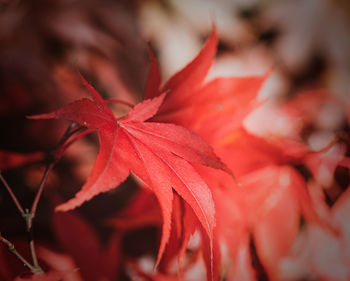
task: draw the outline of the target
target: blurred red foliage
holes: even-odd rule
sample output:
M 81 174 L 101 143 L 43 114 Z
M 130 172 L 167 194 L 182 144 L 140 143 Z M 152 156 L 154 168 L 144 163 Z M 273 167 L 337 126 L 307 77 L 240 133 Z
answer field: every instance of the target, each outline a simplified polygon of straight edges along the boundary
M 2 137 L 0 141 L 0 168 L 23 208 L 29 206 L 37 191 L 43 166 L 55 163 L 44 191 L 34 223 L 35 240 L 39 263 L 45 274 L 24 268 L 14 256 L 14 248 L 5 242 L 11 241 L 29 264 L 34 263 L 29 254 L 24 227 L 17 222 L 18 213 L 5 190 L 0 194 L 0 223 L 3 246 L 0 250 L 0 279 L 7 281 L 31 280 L 35 281 L 200 280 L 256 281 L 261 280 L 308 280 L 345 281 L 350 279 L 350 210 L 349 105 L 328 89 L 317 88 L 309 91 L 296 91 L 284 98 L 259 97 L 259 93 L 274 73 L 273 67 L 260 75 L 208 78 L 221 43 L 216 25 L 199 54 L 183 68 L 163 83 L 156 53 L 150 49 L 150 66 L 146 85 L 147 51 L 136 19 L 143 4 L 138 1 L 37 1 L 28 2 L 18 1 L 0 3 L 0 12 L 0 109 Z M 24 117 L 60 108 L 52 113 L 37 115 L 36 119 L 55 118 L 76 122 L 75 130 L 58 147 L 63 150 L 55 154 L 53 148 L 62 134 L 64 121 L 28 120 Z M 246 124 L 247 116 L 261 124 L 262 133 L 257 133 Z M 88 94 L 80 84 L 76 69 L 91 81 L 91 85 L 84 81 Z M 282 119 L 292 123 L 290 128 L 278 134 Z M 262 115 L 253 115 L 270 103 L 276 112 L 263 111 Z M 61 212 L 53 212 L 56 204 Z

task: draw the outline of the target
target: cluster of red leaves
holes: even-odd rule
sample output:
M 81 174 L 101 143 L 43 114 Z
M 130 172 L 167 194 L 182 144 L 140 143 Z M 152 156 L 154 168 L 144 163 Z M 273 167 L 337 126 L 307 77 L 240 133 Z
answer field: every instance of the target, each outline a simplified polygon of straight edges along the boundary
M 97 131 L 100 147 L 92 170 L 85 184 L 75 197 L 57 207 L 58 212 L 72 210 L 99 194 L 113 189 L 126 180 L 131 172 L 148 191 L 141 191 L 124 211 L 109 222 L 119 230 L 119 235 L 112 239 L 106 249 L 101 249 L 92 231 L 74 214 L 57 214 L 55 221 L 56 232 L 67 251 L 81 270 L 84 280 L 112 280 L 121 257 L 117 254 L 122 230 L 136 229 L 147 224 L 161 226 L 162 232 L 158 254 L 153 266 L 159 267 L 156 274 L 144 272 L 135 261 L 129 261 L 130 274 L 146 280 L 186 280 L 186 273 L 202 256 L 207 272 L 207 280 L 258 280 L 259 271 L 253 265 L 252 260 L 258 258 L 270 280 L 282 280 L 281 267 L 291 253 L 296 240 L 303 231 L 305 241 L 316 240 L 310 246 L 307 272 L 323 280 L 348 280 L 350 273 L 349 268 L 350 243 L 349 227 L 346 222 L 350 204 L 348 188 L 340 197 L 332 208 L 327 207 L 318 177 L 325 168 L 332 176 L 337 166 L 348 166 L 349 161 L 341 144 L 332 144 L 330 148 L 319 152 L 311 151 L 304 143 L 283 139 L 267 139 L 250 134 L 243 126 L 243 119 L 259 105 L 257 94 L 267 76 L 217 78 L 207 83 L 205 79 L 215 57 L 217 45 L 217 36 L 214 30 L 199 55 L 189 64 L 161 86 L 160 71 L 156 60 L 151 51 L 151 65 L 144 101 L 134 106 L 125 117 L 116 118 L 104 99 L 82 78 L 91 98 L 86 98 L 73 102 L 54 112 L 31 117 L 37 119 L 52 118 L 70 120 L 92 131 Z M 81 233 L 82 239 L 87 239 L 93 247 L 84 248 L 85 242 L 80 247 L 70 241 L 71 235 L 61 227 L 65 224 L 79 229 L 73 233 Z M 331 270 L 321 265 L 327 262 L 328 257 L 322 246 L 328 243 L 333 243 L 332 259 L 336 259 L 339 270 Z M 189 242 L 197 232 L 200 241 L 191 259 L 188 255 Z M 58 278 L 53 272 L 43 276 L 34 276 L 31 280 L 67 280 L 62 274 Z M 296 167 L 306 167 L 311 173 L 312 180 L 305 178 Z M 101 272 L 93 272 L 88 264 L 100 264 Z M 303 258 L 297 255 L 292 260 L 297 263 Z M 174 259 L 179 267 L 176 273 L 173 269 Z M 301 219 L 306 221 L 306 227 L 300 228 Z M 256 251 L 251 250 L 253 244 Z

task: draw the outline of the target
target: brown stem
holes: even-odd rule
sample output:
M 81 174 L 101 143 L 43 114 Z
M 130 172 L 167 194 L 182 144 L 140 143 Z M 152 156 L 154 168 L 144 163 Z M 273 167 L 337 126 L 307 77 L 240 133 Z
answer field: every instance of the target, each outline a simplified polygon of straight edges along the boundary
M 2 175 L 0 170 L 0 179 L 4 185 L 11 197 L 17 208 L 21 214 L 23 216 L 25 213 L 22 207 L 17 198 L 13 192 L 11 188 L 3 176 Z
M 69 127 L 68 127 L 63 135 L 57 144 L 55 149 L 53 150 L 55 151 L 59 150 L 61 147 L 65 145 L 65 144 L 71 136 L 83 129 L 86 127 L 81 126 L 74 122 L 72 122 Z
M 33 261 L 33 266 L 28 263 L 23 257 L 20 253 L 18 253 L 13 244 L 6 239 L 0 235 L 1 242 L 5 244 L 10 252 L 15 256 L 27 267 L 31 270 L 33 274 L 39 274 L 43 273 L 43 272 L 38 263 L 35 251 L 34 244 L 32 229 L 32 220 L 34 217 L 31 212 L 27 209 L 24 211 L 17 198 L 10 187 L 6 181 L 0 173 L 0 178 L 3 183 L 8 191 L 15 204 L 20 212 L 26 223 L 26 228 L 28 235 L 28 242 L 32 259 Z
M 31 228 L 32 224 L 32 220 L 33 220 L 36 214 L 37 207 L 44 188 L 49 173 L 52 169 L 54 165 L 55 161 L 57 161 L 57 159 L 52 159 L 47 165 L 44 173 L 40 183 L 39 188 L 36 195 L 31 208 L 30 213 L 25 213 L 30 215 L 25 216 L 29 219 L 25 220 L 28 221 L 27 228 Z M 74 127 L 78 124 L 74 123 L 71 123 L 58 143 L 57 147 L 60 149 L 60 147 L 64 147 L 66 141 L 75 133 L 79 131 L 82 127 L 79 127 L 74 130 L 73 131 Z
M 43 175 L 37 192 L 30 211 L 28 210 L 24 213 L 24 217 L 26 222 L 26 227 L 28 235 L 28 241 L 31 255 L 34 267 L 41 270 L 38 261 L 35 249 L 34 241 L 33 228 L 32 229 L 33 219 L 35 218 L 38 205 L 40 199 L 44 189 L 45 184 L 47 180 L 49 173 L 52 169 L 55 163 L 59 159 L 53 158 L 47 165 L 45 171 Z M 68 128 L 60 140 L 57 145 L 57 149 L 59 152 L 63 148 L 65 148 L 67 140 L 74 134 L 84 127 L 80 127 L 74 128 L 77 124 L 73 122 Z M 64 150 L 59 154 L 60 157 L 64 151 Z M 67 142 L 71 144 L 73 142 Z
M 75 126 L 76 127 L 77 124 L 74 122 L 72 122 L 66 130 L 62 137 L 61 138 L 57 145 L 57 147 L 61 146 L 66 140 L 76 132 L 82 128 L 80 127 L 74 129 L 76 130 L 73 130 Z
M 46 168 L 40 183 L 39 188 L 32 205 L 30 213 L 31 213 L 32 219 L 35 217 L 36 212 L 38 204 L 39 201 L 45 185 L 49 173 L 53 167 L 54 164 L 53 163 L 49 163 Z
M 41 270 L 38 261 L 35 249 L 34 241 L 33 228 L 32 229 L 33 220 L 35 217 L 39 201 L 41 197 L 48 175 L 54 164 L 50 163 L 51 164 L 48 164 L 41 180 L 39 188 L 34 200 L 30 212 L 27 208 L 25 213 L 24 216 L 26 224 L 26 228 L 28 235 L 28 241 L 30 252 L 30 253 L 34 267 Z
M 28 236 L 28 240 L 30 255 L 31 256 L 33 265 L 37 272 L 37 273 L 41 273 L 43 272 L 40 266 L 39 265 L 36 253 L 34 241 L 34 237 L 33 232 L 32 223 L 34 216 L 28 211 L 26 218 L 25 216 L 26 223 L 26 227 Z
M 67 142 L 63 145 L 61 146 L 60 151 L 61 156 L 73 143 L 82 138 L 93 131 L 94 130 L 88 129 L 84 131 L 83 132 L 76 136 L 71 140 Z
M 0 232 L 0 241 L 4 244 L 5 244 L 7 248 L 16 258 L 22 262 L 24 266 L 31 270 L 33 273 L 38 271 L 37 270 L 37 269 L 30 264 L 20 253 L 18 253 L 13 244 L 2 236 Z
M 49 163 L 54 163 L 58 161 L 62 156 L 65 151 L 68 147 L 70 145 L 74 142 L 80 138 L 75 137 L 72 141 L 68 141 L 70 137 L 74 135 L 76 133 L 86 128 L 82 126 L 78 126 L 77 125 L 77 124 L 73 122 L 67 129 L 65 133 L 60 140 L 57 145 L 55 150 L 52 151 L 53 160 L 51 157 Z M 84 132 L 81 134 L 84 134 L 85 136 Z M 76 126 L 78 127 L 74 128 Z
M 66 143 L 70 137 L 76 133 L 84 127 L 75 127 L 78 125 L 75 123 L 71 123 L 57 145 L 56 152 L 62 150 L 62 152 L 54 155 L 55 157 L 50 159 L 50 160 L 47 164 L 45 171 L 43 175 L 37 192 L 30 210 L 28 209 L 23 210 L 21 205 L 9 185 L 3 177 L 0 170 L 0 179 L 9 193 L 17 208 L 25 220 L 26 225 L 26 229 L 28 236 L 28 242 L 33 265 L 26 261 L 21 254 L 19 254 L 12 243 L 0 235 L 1 242 L 5 244 L 11 253 L 17 257 L 24 265 L 30 269 L 33 274 L 42 274 L 43 271 L 39 265 L 35 249 L 33 234 L 33 220 L 35 217 L 39 201 L 43 192 L 44 187 L 48 177 L 49 173 L 58 159 L 57 156 L 61 156 L 64 151 L 76 140 L 80 138 L 79 136 L 71 141 Z M 84 134 L 80 134 L 83 136 Z

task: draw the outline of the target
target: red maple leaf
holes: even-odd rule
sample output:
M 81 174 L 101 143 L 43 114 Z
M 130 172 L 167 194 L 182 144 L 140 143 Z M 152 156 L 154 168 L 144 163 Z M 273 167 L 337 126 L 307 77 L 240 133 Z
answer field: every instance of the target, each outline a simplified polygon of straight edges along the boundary
M 272 279 L 277 276 L 276 265 L 290 249 L 298 233 L 300 217 L 304 217 L 308 223 L 313 223 L 336 234 L 338 230 L 328 222 L 327 212 L 320 212 L 316 204 L 309 195 L 309 187 L 306 181 L 292 165 L 302 164 L 309 156 L 318 159 L 322 156 L 322 152 L 313 152 L 301 143 L 283 139 L 267 140 L 252 135 L 241 129 L 236 131 L 226 138 L 220 146 L 216 146 L 216 151 L 235 173 L 240 184 L 239 188 L 233 187 L 224 174 L 220 175 L 220 171 L 214 170 L 210 171 L 205 166 L 198 171 L 210 186 L 216 206 L 216 218 L 217 226 L 215 230 L 216 235 L 227 247 L 231 259 L 238 265 L 240 258 L 239 248 L 244 248 L 244 235 L 251 234 L 254 241 L 258 256 L 266 272 Z M 338 152 L 337 157 L 323 160 L 329 169 L 333 170 L 342 157 Z M 246 267 L 250 263 L 245 263 L 245 273 L 252 271 L 251 267 Z M 229 275 L 235 276 L 239 273 L 233 273 L 238 269 L 232 268 Z M 323 202 L 320 198 L 318 201 Z
M 268 71 L 266 75 L 242 77 L 224 77 L 216 78 L 208 82 L 205 79 L 213 62 L 217 49 L 217 33 L 214 25 L 212 33 L 200 52 L 189 64 L 175 74 L 162 86 L 159 67 L 156 59 L 152 51 L 150 52 L 151 64 L 145 94 L 145 98 L 155 97 L 165 92 L 168 93 L 164 101 L 159 110 L 152 120 L 163 122 L 169 122 L 183 126 L 197 133 L 207 141 L 212 144 L 225 136 L 242 125 L 243 120 L 259 103 L 256 99 L 257 94 L 269 73 Z
M 262 85 L 270 72 L 269 70 L 265 75 L 245 77 L 239 77 L 217 78 L 206 83 L 205 79 L 213 62 L 216 53 L 218 40 L 215 26 L 213 26 L 213 30 L 209 38 L 198 55 L 187 65 L 175 74 L 162 86 L 159 67 L 155 55 L 150 51 L 151 64 L 145 94 L 145 98 L 155 97 L 160 95 L 164 92 L 168 93 L 156 114 L 152 117 L 152 121 L 169 122 L 183 126 L 195 132 L 211 144 L 216 149 L 226 143 L 231 136 L 236 130 L 242 126 L 243 119 L 261 102 L 257 102 L 256 96 Z M 229 147 L 234 151 L 238 150 L 242 157 L 236 157 L 233 161 L 249 161 L 250 157 L 245 157 L 248 153 L 245 151 Z M 268 155 L 267 158 L 272 157 Z
M 215 25 L 211 35 L 199 54 L 185 67 L 170 78 L 163 87 L 160 87 L 161 79 L 159 67 L 156 59 L 152 51 L 150 51 L 151 65 L 145 92 L 145 99 L 153 98 L 164 92 L 171 92 L 172 94 L 167 97 L 165 102 L 159 110 L 160 114 L 173 108 L 179 108 L 179 97 L 183 100 L 192 95 L 194 91 L 202 85 L 207 74 L 211 66 L 217 50 L 217 35 Z
M 160 95 L 163 91 L 168 92 L 159 110 L 151 120 L 155 121 L 175 123 L 194 131 L 215 147 L 219 142 L 225 142 L 225 138 L 235 130 L 240 127 L 245 116 L 259 104 L 256 100 L 256 96 L 267 76 L 267 75 L 244 77 L 217 78 L 206 83 L 205 79 L 215 57 L 217 46 L 217 35 L 215 27 L 210 37 L 198 55 L 186 66 L 174 75 L 161 87 L 160 84 L 161 80 L 159 68 L 155 57 L 151 51 L 151 67 L 144 97 L 154 97 Z M 181 216 L 182 223 L 174 224 L 171 235 L 171 246 L 167 250 L 165 260 L 177 255 L 181 263 L 187 243 L 187 237 L 193 233 L 195 229 L 199 229 L 201 234 L 201 227 L 197 226 L 196 221 L 187 216 L 185 221 L 186 207 L 181 213 L 179 209 L 174 213 Z M 206 266 L 209 281 L 212 277 L 217 277 L 219 266 L 215 264 L 219 259 L 219 238 L 224 230 L 220 228 L 214 231 L 218 234 L 213 237 L 213 247 L 208 250 L 205 236 L 201 235 L 202 243 L 201 248 Z M 215 194 L 219 186 L 209 179 L 206 171 L 201 174 L 211 188 L 217 208 L 221 208 L 223 201 L 215 199 Z M 224 221 L 230 220 L 226 215 L 231 213 L 232 201 L 223 214 Z M 210 172 L 215 174 L 215 179 L 222 178 L 223 174 L 216 170 Z M 234 183 L 231 179 L 225 177 L 227 184 L 233 187 Z M 244 159 L 249 159 L 246 152 L 242 151 Z M 237 224 L 230 225 L 236 230 Z M 238 157 L 235 161 L 241 161 Z M 216 216 L 217 221 L 221 219 Z M 236 253 L 233 249 L 234 254 L 236 257 Z
M 190 205 L 211 241 L 215 220 L 214 215 L 215 211 L 211 193 L 206 183 L 191 164 L 199 164 L 230 172 L 214 153 L 211 147 L 197 135 L 178 125 L 149 122 L 144 122 L 156 114 L 164 99 L 165 94 L 138 104 L 131 110 L 127 116 L 121 119 L 117 119 L 102 98 L 93 87 L 83 80 L 93 100 L 85 98 L 72 103 L 54 112 L 31 117 L 37 119 L 44 119 L 51 118 L 71 120 L 92 130 L 98 130 L 100 148 L 91 173 L 81 190 L 69 201 L 57 207 L 57 210 L 65 211 L 73 209 L 100 193 L 105 192 L 117 186 L 128 177 L 130 171 L 144 182 L 156 194 L 162 210 L 163 220 L 163 232 L 158 257 L 158 263 L 163 253 L 170 234 L 172 209 L 173 189 Z

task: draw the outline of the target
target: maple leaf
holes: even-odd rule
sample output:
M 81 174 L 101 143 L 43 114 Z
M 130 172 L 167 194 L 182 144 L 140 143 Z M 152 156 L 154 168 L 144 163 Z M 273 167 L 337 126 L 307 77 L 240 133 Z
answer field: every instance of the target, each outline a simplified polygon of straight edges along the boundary
M 173 223 L 169 240 L 169 244 L 168 244 L 161 263 L 159 268 L 164 272 L 169 271 L 168 268 L 172 266 L 172 262 L 175 257 L 177 257 L 178 264 L 179 268 L 179 275 L 181 276 L 183 272 L 182 264 L 187 246 L 188 241 L 190 237 L 195 231 L 197 224 L 196 218 L 192 211 L 186 203 L 182 201 L 180 197 L 174 192 L 173 207 Z
M 160 107 L 159 112 L 168 111 L 172 108 L 178 107 L 179 101 L 177 97 L 179 93 L 183 100 L 192 95 L 195 90 L 201 86 L 211 66 L 216 53 L 218 40 L 215 25 L 214 26 L 211 35 L 198 55 L 184 68 L 175 74 L 167 81 L 163 87 L 160 87 L 161 78 L 158 63 L 152 51 L 150 51 L 151 65 L 149 73 L 144 97 L 145 99 L 154 98 L 164 92 L 170 92 L 173 94 L 167 97 L 165 103 Z
M 144 182 L 156 194 L 162 210 L 163 220 L 163 232 L 157 262 L 158 263 L 163 253 L 170 234 L 173 193 L 173 189 L 190 205 L 211 241 L 215 220 L 214 216 L 215 210 L 210 190 L 206 183 L 196 171 L 192 164 L 205 165 L 231 173 L 228 169 L 213 152 L 212 148 L 197 135 L 186 129 L 176 125 L 151 122 L 144 122 L 156 114 L 165 97 L 165 94 L 138 104 L 131 110 L 127 116 L 121 119 L 117 119 L 102 98 L 84 79 L 83 81 L 93 100 L 85 98 L 72 103 L 52 113 L 34 116 L 33 119 L 44 119 L 51 118 L 71 120 L 92 130 L 98 130 L 100 148 L 91 173 L 81 190 L 69 201 L 60 205 L 55 209 L 63 211 L 71 210 L 100 193 L 108 191 L 117 186 L 128 177 L 130 171 Z
M 243 119 L 259 104 L 256 100 L 256 95 L 269 74 L 259 76 L 243 77 L 217 78 L 208 82 L 204 82 L 215 56 L 217 47 L 217 34 L 214 26 L 213 32 L 196 58 L 169 79 L 164 86 L 160 87 L 161 76 L 155 55 L 151 51 L 151 66 L 145 93 L 145 97 L 153 97 L 161 95 L 164 91 L 168 92 L 159 110 L 152 119 L 153 121 L 174 123 L 185 127 L 197 133 L 211 144 L 215 145 L 223 141 L 233 131 L 242 126 Z M 171 246 L 166 253 L 166 260 L 177 255 L 180 265 L 187 242 L 186 238 L 199 228 L 195 221 L 188 216 L 185 222 L 173 225 L 171 236 Z M 202 235 L 202 249 L 203 257 L 207 270 L 208 280 L 218 277 L 217 273 L 219 258 L 219 241 L 217 237 L 221 237 L 228 225 L 223 223 L 218 234 L 213 236 L 213 245 L 209 249 L 206 237 Z M 199 173 L 212 188 L 211 190 L 215 197 L 218 185 L 212 181 L 208 180 L 208 173 Z M 231 201 L 228 208 L 222 213 L 224 221 L 228 220 L 227 215 L 232 207 Z M 238 163 L 243 159 L 248 159 L 246 151 L 242 151 L 242 158 L 235 159 Z M 221 208 L 223 201 L 215 200 L 217 208 Z M 225 177 L 231 188 L 235 183 L 230 179 Z M 219 178 L 223 175 L 215 170 L 215 177 Z M 177 214 L 184 217 L 183 211 L 173 211 Z M 232 256 L 237 256 L 236 251 L 232 249 Z M 231 226 L 236 229 L 234 222 Z M 222 218 L 216 216 L 217 221 Z M 230 246 L 237 242 L 230 242 Z M 226 235 L 227 240 L 231 239 Z
M 220 171 L 216 170 L 209 171 L 207 167 L 202 167 L 199 172 L 210 186 L 219 188 L 212 188 L 213 199 L 216 204 L 216 218 L 217 226 L 215 230 L 222 242 L 226 245 L 233 262 L 238 263 L 239 256 L 238 249 L 242 247 L 244 233 L 251 233 L 255 243 L 258 255 L 267 273 L 273 280 L 278 274 L 276 266 L 288 252 L 299 230 L 299 221 L 301 216 L 305 218 L 308 223 L 313 223 L 336 234 L 337 230 L 329 221 L 326 212 L 321 212 L 316 203 L 310 195 L 310 188 L 305 180 L 298 171 L 290 166 L 291 163 L 300 164 L 311 156 L 319 159 L 320 153 L 312 152 L 300 143 L 289 140 L 267 140 L 252 135 L 241 129 L 232 134 L 221 147 L 216 147 L 216 151 L 228 165 L 237 174 L 240 188 L 233 188 L 227 178 L 219 175 Z M 340 160 L 339 153 L 335 153 L 338 157 L 324 160 L 331 171 Z
M 191 208 L 179 195 L 174 192 L 173 207 L 173 217 L 170 238 L 160 265 L 160 270 L 163 272 L 172 272 L 174 258 L 177 258 L 178 268 L 178 275 L 183 279 L 184 272 L 198 259 L 194 258 L 187 259 L 185 264 L 186 251 L 190 239 L 194 234 L 197 231 L 200 238 L 200 243 L 198 248 L 191 250 L 197 253 L 197 250 L 201 250 L 202 257 L 206 268 L 207 280 L 219 280 L 219 270 L 220 254 L 218 241 L 215 236 L 215 228 L 212 239 L 210 240 L 204 228 Z
M 270 72 L 269 70 L 265 75 L 242 77 L 222 77 L 206 82 L 205 79 L 213 62 L 217 49 L 217 35 L 215 26 L 213 26 L 213 31 L 200 52 L 191 62 L 182 69 L 176 73 L 161 87 L 160 85 L 161 79 L 159 67 L 156 59 L 152 51 L 150 51 L 150 61 L 151 65 L 146 86 L 145 94 L 145 98 L 155 97 L 160 95 L 164 92 L 168 93 L 158 111 L 152 120 L 160 122 L 169 122 L 183 126 L 195 132 L 212 144 L 242 125 L 242 121 L 248 114 L 251 111 L 261 103 L 255 99 L 257 94 Z

